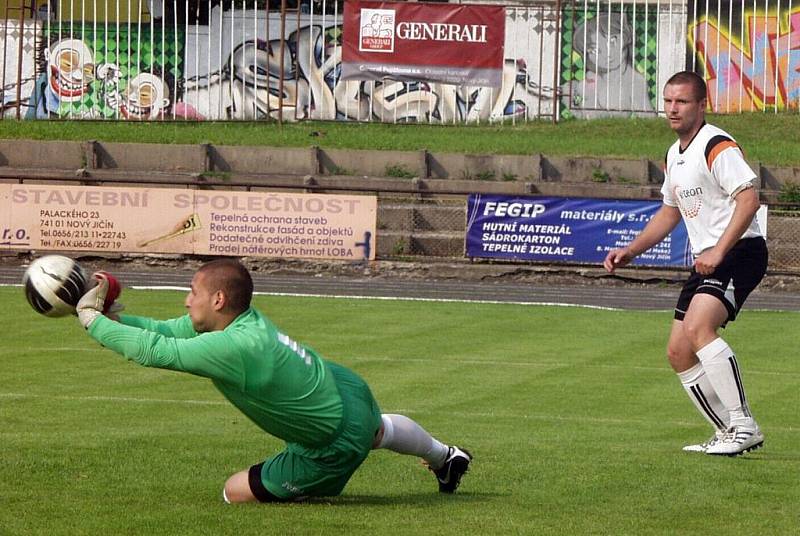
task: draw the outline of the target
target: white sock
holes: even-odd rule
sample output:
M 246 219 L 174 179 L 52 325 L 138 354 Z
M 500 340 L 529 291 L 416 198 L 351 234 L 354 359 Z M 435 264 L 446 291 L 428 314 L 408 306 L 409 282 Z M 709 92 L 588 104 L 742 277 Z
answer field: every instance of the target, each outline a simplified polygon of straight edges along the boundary
M 710 382 L 702 364 L 698 363 L 691 368 L 677 374 L 689 397 L 699 411 L 717 431 L 723 431 L 728 428 L 730 421 L 729 412 L 722 403 Z
M 424 429 L 414 421 L 402 415 L 390 414 L 382 414 L 384 434 L 380 444 L 375 448 L 385 448 L 402 454 L 413 455 L 423 458 L 434 470 L 443 467 L 449 448 L 434 438 Z
M 747 402 L 744 389 L 735 355 L 729 345 L 721 338 L 717 338 L 696 352 L 697 356 L 700 360 L 710 382 L 719 397 L 720 401 L 729 412 L 731 426 L 738 425 L 755 426 Z

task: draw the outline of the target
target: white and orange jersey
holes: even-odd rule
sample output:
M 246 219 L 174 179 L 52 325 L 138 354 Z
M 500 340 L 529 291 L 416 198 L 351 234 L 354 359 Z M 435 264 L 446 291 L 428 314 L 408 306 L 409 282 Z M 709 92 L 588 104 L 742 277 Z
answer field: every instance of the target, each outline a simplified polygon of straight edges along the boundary
M 704 124 L 686 148 L 681 150 L 679 140 L 667 152 L 665 163 L 665 179 L 661 190 L 664 204 L 679 208 L 684 219 L 693 253 L 695 257 L 705 250 L 716 245 L 731 220 L 735 205 L 733 197 L 743 188 L 752 183 L 755 187 L 756 175 L 745 161 L 741 150 L 733 138 L 724 131 L 712 125 Z M 763 236 L 758 222 L 755 217 L 741 238 Z

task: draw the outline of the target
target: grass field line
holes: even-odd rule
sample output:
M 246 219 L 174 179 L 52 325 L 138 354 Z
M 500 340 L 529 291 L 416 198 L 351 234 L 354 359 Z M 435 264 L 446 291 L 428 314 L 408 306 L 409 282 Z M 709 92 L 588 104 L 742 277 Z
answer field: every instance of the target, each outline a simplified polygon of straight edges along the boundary
M 643 418 L 597 417 L 581 415 L 563 415 L 486 411 L 465 412 L 447 410 L 447 414 L 452 417 L 463 418 L 519 419 L 558 422 L 571 422 L 614 425 L 644 425 L 651 424 L 653 420 Z M 104 396 L 96 395 L 75 396 L 63 395 L 43 395 L 27 393 L 7 393 L 0 392 L 0 399 L 39 399 L 78 402 L 104 402 L 146 404 L 170 404 L 200 406 L 230 406 L 230 402 L 224 401 L 185 399 L 170 399 L 135 397 Z M 430 410 L 414 410 L 407 408 L 394 408 L 390 410 L 384 409 L 385 412 L 413 415 L 418 414 L 430 414 Z M 675 420 L 671 421 L 661 421 L 663 425 L 694 428 L 699 424 L 694 421 Z M 770 426 L 770 431 L 789 432 L 799 432 L 800 428 L 789 426 Z
M 388 301 L 430 302 L 435 303 L 461 303 L 495 305 L 570 307 L 609 311 L 625 311 L 630 309 L 595 305 L 558 302 L 545 302 L 469 299 L 386 296 L 376 296 L 298 293 L 255 291 L 253 295 L 283 297 L 316 298 Z M 127 287 L 136 290 L 165 290 L 185 292 L 189 292 L 190 288 L 182 286 L 156 285 L 134 285 Z M 659 314 L 672 311 L 672 307 L 662 309 L 645 309 L 637 310 L 639 314 L 655 313 Z M 754 312 L 794 312 L 788 309 L 777 309 L 749 308 L 748 310 Z M 8 284 L 0 283 L 0 286 L 21 287 L 21 284 Z
M 576 304 L 556 302 L 538 302 L 491 300 L 467 299 L 411 297 L 346 295 L 273 292 L 255 291 L 253 295 L 285 297 L 320 298 L 362 300 L 393 301 L 429 302 L 448 303 L 467 303 L 497 305 L 551 306 L 564 307 L 574 307 L 598 310 L 615 311 L 624 310 L 619 308 L 582 304 Z M 134 285 L 127 287 L 136 290 L 166 290 L 186 292 L 190 291 L 190 287 L 161 285 L 149 286 Z M 1 286 L 22 287 L 18 284 L 0 284 Z M 662 310 L 644 310 L 640 312 L 663 312 L 668 309 Z
M 42 345 L 43 346 L 30 347 L 0 348 L 0 356 L 7 355 L 14 355 L 22 353 L 32 353 L 44 351 L 70 351 L 86 353 L 100 353 L 105 352 L 108 350 L 100 346 L 72 347 L 66 347 L 60 346 L 50 347 Z
M 412 363 L 454 365 L 453 364 L 504 367 L 566 368 L 576 366 L 589 369 L 618 370 L 630 370 L 672 374 L 672 370 L 666 366 L 652 366 L 587 363 L 579 363 L 547 361 L 512 362 L 508 361 L 494 360 L 442 358 L 433 359 L 418 357 L 403 357 L 345 356 L 338 360 L 342 362 L 350 361 L 363 362 Z M 106 348 L 98 346 L 87 345 L 86 347 L 64 347 L 48 348 L 43 346 L 15 348 L 0 348 L 0 356 L 17 354 L 21 352 L 32 352 L 55 349 L 67 352 L 80 352 L 101 353 L 108 352 Z M 768 371 L 748 368 L 746 374 L 753 375 L 800 378 L 800 372 L 790 371 Z
M 0 392 L 0 398 L 13 399 L 41 399 L 71 401 L 89 401 L 112 402 L 151 403 L 177 404 L 194 405 L 219 406 L 228 406 L 231 404 L 225 401 L 204 400 L 182 399 L 166 399 L 134 397 L 105 396 L 97 395 L 69 396 L 71 395 L 43 395 L 27 393 L 7 393 Z
M 553 302 L 537 302 L 469 299 L 440 298 L 383 296 L 342 295 L 334 294 L 319 294 L 255 291 L 253 295 L 287 297 L 320 298 L 389 301 L 433 302 L 446 303 L 468 303 L 487 304 L 541 306 L 576 307 L 611 311 L 618 311 L 618 308 L 590 305 Z M 189 287 L 173 286 L 137 286 L 129 287 L 136 290 L 169 290 L 189 292 Z
M 434 363 L 461 364 L 495 366 L 524 367 L 559 368 L 574 367 L 619 370 L 630 370 L 665 373 L 673 374 L 672 370 L 666 366 L 662 367 L 652 366 L 639 366 L 587 363 L 555 362 L 542 361 L 522 362 L 514 362 L 494 360 L 462 359 L 456 359 L 438 358 L 434 360 L 430 359 L 413 357 L 389 358 L 362 356 L 348 356 L 341 361 L 351 360 L 365 362 L 409 362 L 429 364 Z M 773 371 L 755 370 L 748 368 L 746 374 L 785 377 L 800 377 L 800 372 L 786 371 Z

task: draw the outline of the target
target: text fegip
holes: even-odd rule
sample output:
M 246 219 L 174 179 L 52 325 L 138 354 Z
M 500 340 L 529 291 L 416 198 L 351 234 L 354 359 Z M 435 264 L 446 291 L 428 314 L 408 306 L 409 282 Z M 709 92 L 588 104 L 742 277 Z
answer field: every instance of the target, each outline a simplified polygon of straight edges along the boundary
M 535 203 L 513 202 L 498 202 L 490 201 L 485 204 L 483 215 L 501 217 L 505 216 L 535 218 L 539 215 L 544 213 L 546 208 L 543 204 Z

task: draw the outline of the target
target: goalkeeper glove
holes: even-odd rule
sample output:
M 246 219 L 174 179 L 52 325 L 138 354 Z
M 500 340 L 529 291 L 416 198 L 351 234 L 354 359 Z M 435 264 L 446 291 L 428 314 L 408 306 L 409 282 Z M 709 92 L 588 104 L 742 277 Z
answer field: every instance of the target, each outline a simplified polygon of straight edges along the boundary
M 116 278 L 105 272 L 95 272 L 92 277 L 98 282 L 92 289 L 85 293 L 76 306 L 76 311 L 79 321 L 84 328 L 88 329 L 93 322 L 97 317 L 107 313 L 114 315 L 124 308 L 119 304 L 113 303 L 120 293 L 120 286 Z
M 94 274 L 96 278 L 102 277 L 108 281 L 109 287 L 104 301 L 103 312 L 106 315 L 118 313 L 124 309 L 123 305 L 115 302 L 121 293 L 122 288 L 118 280 L 114 276 L 109 273 L 104 271 L 101 271 Z

